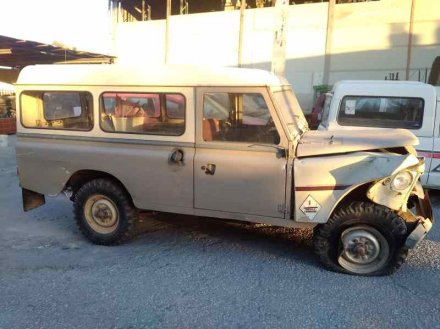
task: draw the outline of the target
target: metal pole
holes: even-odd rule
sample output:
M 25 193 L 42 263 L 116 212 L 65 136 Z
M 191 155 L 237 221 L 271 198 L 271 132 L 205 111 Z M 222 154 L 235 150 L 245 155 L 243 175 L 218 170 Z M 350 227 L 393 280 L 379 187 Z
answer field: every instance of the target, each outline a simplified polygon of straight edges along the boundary
M 271 69 L 273 73 L 279 76 L 285 76 L 286 62 L 286 49 L 287 37 L 289 5 L 289 0 L 278 0 L 275 5 L 275 19 L 273 41 L 272 58 L 272 62 Z
M 165 64 L 168 64 L 168 56 L 169 38 L 169 22 L 171 14 L 171 0 L 167 0 L 166 17 L 165 39 L 165 48 L 164 46 L 165 54 Z
M 180 15 L 185 15 L 189 13 L 189 5 L 187 0 L 180 0 Z
M 412 53 L 413 32 L 413 25 L 414 15 L 416 0 L 412 0 L 411 5 L 410 21 L 409 30 L 408 41 L 407 56 L 406 75 L 406 80 L 409 80 L 410 76 L 410 69 Z
M 239 35 L 238 48 L 238 67 L 241 67 L 242 65 L 242 49 L 244 22 L 244 13 L 246 4 L 246 0 L 241 0 L 240 13 Z
M 328 85 L 330 80 L 329 78 L 330 74 L 331 58 L 332 46 L 333 30 L 334 16 L 334 12 L 335 0 L 329 0 L 328 8 L 327 23 L 326 39 L 325 50 L 324 71 L 323 80 L 323 84 Z
M 121 22 L 123 21 L 122 14 L 121 2 L 118 2 L 118 20 L 116 21 Z

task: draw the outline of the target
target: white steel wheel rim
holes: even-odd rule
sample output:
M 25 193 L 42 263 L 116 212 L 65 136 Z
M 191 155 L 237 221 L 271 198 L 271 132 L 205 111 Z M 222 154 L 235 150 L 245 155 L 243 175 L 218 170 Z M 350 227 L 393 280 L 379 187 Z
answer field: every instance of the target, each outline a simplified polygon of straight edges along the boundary
M 84 214 L 88 225 L 96 232 L 102 234 L 108 234 L 114 232 L 118 225 L 119 221 L 119 213 L 117 208 L 115 204 L 112 200 L 107 197 L 103 195 L 92 195 L 86 202 L 84 208 Z
M 342 249 L 337 262 L 345 269 L 358 274 L 365 274 L 372 273 L 382 268 L 388 260 L 389 256 L 389 246 L 387 241 L 385 238 L 379 231 L 372 227 L 365 225 L 359 225 L 344 230 L 341 235 Z

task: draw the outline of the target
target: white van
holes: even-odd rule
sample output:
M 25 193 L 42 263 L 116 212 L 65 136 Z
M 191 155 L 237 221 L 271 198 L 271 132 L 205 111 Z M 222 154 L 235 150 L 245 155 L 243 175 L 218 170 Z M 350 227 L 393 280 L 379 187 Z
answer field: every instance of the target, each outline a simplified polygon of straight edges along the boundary
M 327 94 L 322 113 L 322 120 L 317 130 L 334 130 L 373 129 L 377 134 L 377 128 L 402 128 L 410 130 L 419 138 L 420 143 L 416 147 L 418 155 L 426 157 L 426 172 L 420 180 L 425 187 L 440 188 L 440 117 L 436 111 L 440 111 L 440 88 L 425 83 L 408 81 L 351 81 L 341 81 L 335 84 L 331 92 Z

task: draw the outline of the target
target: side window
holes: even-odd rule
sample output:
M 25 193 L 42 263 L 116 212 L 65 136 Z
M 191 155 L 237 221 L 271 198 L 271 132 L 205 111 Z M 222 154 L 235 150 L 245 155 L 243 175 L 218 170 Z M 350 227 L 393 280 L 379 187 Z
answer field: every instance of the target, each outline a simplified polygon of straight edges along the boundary
M 144 93 L 122 93 L 108 92 L 101 95 L 101 101 L 100 124 L 102 129 L 107 132 L 145 134 L 178 136 L 183 134 L 185 130 L 185 108 L 186 104 L 184 96 L 180 94 Z
M 420 98 L 388 97 L 352 96 L 345 96 L 342 100 L 338 115 L 338 122 L 340 125 L 355 126 L 393 128 L 420 129 L 423 121 L 424 100 Z
M 257 93 L 205 93 L 203 100 L 203 109 L 204 113 L 203 122 L 203 139 L 206 141 L 221 141 L 254 143 L 279 144 L 280 138 L 273 121 L 266 103 L 262 95 Z
M 165 94 L 166 108 L 166 114 L 168 118 L 175 119 L 184 119 L 185 113 L 185 103 L 182 95 L 178 94 L 167 94 L 166 96 Z
M 23 126 L 30 128 L 38 128 L 72 130 L 82 130 L 87 131 L 93 129 L 92 95 L 86 92 L 64 92 L 52 91 L 48 92 L 38 91 L 26 91 L 21 94 L 20 100 L 21 102 L 21 118 Z

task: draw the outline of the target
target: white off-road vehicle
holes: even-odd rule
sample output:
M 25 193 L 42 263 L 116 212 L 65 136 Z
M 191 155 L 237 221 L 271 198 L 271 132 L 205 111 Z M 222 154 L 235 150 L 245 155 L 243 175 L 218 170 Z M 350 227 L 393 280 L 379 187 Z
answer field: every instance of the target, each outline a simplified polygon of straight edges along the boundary
M 405 130 L 330 131 L 309 131 L 301 109 L 287 81 L 264 71 L 247 69 L 180 67 L 124 67 L 116 65 L 42 65 L 23 68 L 16 86 L 18 129 L 16 152 L 25 211 L 40 206 L 45 202 L 45 195 L 56 195 L 64 191 L 73 201 L 74 217 L 82 233 L 94 243 L 108 245 L 123 243 L 130 237 L 140 209 L 262 223 L 285 227 L 314 228 L 314 248 L 323 264 L 333 270 L 362 275 L 382 275 L 392 273 L 404 262 L 409 248 L 414 247 L 432 227 L 432 213 L 430 203 L 418 180 L 424 170 L 424 159 L 417 156 L 413 146 L 419 142 L 412 133 Z
M 425 83 L 409 81 L 357 80 L 348 80 L 336 83 L 331 92 L 327 93 L 321 111 L 322 120 L 318 128 L 320 130 L 358 130 L 388 128 L 399 128 L 408 129 L 418 137 L 420 142 L 416 147 L 417 153 L 425 158 L 425 173 L 421 178 L 422 185 L 429 188 L 440 189 L 440 88 Z

